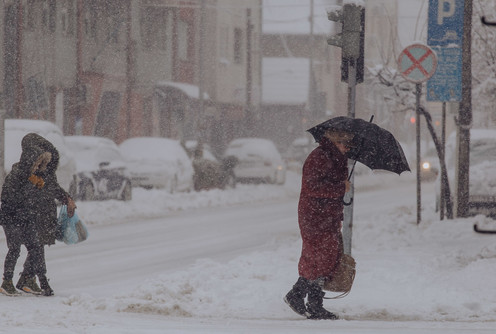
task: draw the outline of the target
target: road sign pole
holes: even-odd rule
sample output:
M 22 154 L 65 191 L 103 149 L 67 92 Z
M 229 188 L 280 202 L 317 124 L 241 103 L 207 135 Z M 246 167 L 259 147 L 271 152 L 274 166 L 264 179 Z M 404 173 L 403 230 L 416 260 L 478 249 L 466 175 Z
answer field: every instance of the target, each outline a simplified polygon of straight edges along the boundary
M 416 152 L 417 168 L 416 166 L 417 172 L 416 182 L 417 194 L 417 226 L 421 221 L 421 162 L 421 131 L 420 133 L 421 127 L 420 109 L 421 87 L 421 83 L 417 83 L 416 86 Z
M 442 135 L 441 133 L 442 148 L 441 157 L 442 161 L 445 161 L 446 139 L 446 102 L 443 102 L 442 105 Z M 441 195 L 439 201 L 440 216 L 440 220 L 444 220 L 445 210 L 445 188 L 444 177 L 441 177 L 440 182 L 440 193 Z M 441 175 L 445 174 L 445 169 L 441 167 Z
M 420 112 L 421 104 L 420 106 L 421 91 L 422 89 L 421 84 L 433 76 L 436 70 L 437 64 L 437 58 L 432 49 L 425 45 L 421 44 L 412 44 L 402 51 L 398 59 L 398 65 L 401 75 L 406 79 L 416 84 L 416 138 L 417 182 L 417 224 L 420 224 L 421 220 L 421 169 L 420 134 L 421 124 Z

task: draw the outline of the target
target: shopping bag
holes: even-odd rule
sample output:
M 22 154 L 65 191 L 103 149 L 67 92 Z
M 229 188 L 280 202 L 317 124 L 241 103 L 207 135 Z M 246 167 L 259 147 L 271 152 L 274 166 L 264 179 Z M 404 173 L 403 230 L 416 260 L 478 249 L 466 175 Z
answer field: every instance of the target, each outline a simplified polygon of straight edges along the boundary
M 356 273 L 356 263 L 354 258 L 350 255 L 344 253 L 344 246 L 343 241 L 341 236 L 339 247 L 340 247 L 340 256 L 338 260 L 338 263 L 331 274 L 330 277 L 325 280 L 323 290 L 334 292 L 341 292 L 341 294 L 337 296 L 325 299 L 337 299 L 342 298 L 346 296 L 350 293 L 355 277 Z
M 326 279 L 324 286 L 324 290 L 335 292 L 341 292 L 347 294 L 349 293 L 352 287 L 354 280 L 356 272 L 356 263 L 353 257 L 347 254 L 342 254 L 339 260 L 338 264 L 331 275 L 330 279 Z
M 57 240 L 61 241 L 69 245 L 78 243 L 83 241 L 88 238 L 88 230 L 75 211 L 73 216 L 69 218 L 67 211 L 67 205 L 62 205 L 59 215 L 58 220 L 58 226 L 59 230 L 57 234 Z

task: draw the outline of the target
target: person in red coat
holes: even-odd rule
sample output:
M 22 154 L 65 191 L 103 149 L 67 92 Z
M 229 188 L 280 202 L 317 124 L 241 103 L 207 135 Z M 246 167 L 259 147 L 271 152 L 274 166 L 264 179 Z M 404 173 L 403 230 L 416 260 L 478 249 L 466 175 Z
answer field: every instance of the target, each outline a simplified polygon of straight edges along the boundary
M 297 282 L 284 298 L 285 302 L 297 313 L 311 319 L 338 319 L 336 315 L 323 308 L 323 298 L 325 294 L 322 290 L 325 280 L 330 277 L 339 260 L 343 248 L 342 243 L 343 197 L 350 188 L 346 154 L 354 136 L 348 133 L 328 130 L 319 143 L 320 145 L 309 154 L 303 166 L 301 191 L 298 207 L 298 219 L 302 242 L 302 251 L 298 266 L 299 278 Z M 305 298 L 308 294 L 308 301 L 305 306 Z

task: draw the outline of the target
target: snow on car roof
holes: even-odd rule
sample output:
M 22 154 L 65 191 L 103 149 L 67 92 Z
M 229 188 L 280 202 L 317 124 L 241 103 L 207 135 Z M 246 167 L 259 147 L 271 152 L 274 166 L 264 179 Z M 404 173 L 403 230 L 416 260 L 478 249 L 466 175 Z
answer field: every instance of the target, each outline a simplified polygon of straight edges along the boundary
M 110 146 L 117 147 L 116 143 L 110 139 L 105 137 L 83 136 L 66 136 L 65 139 L 67 144 L 71 149 L 84 150 L 92 149 L 100 145 Z
M 6 172 L 10 171 L 11 167 L 14 163 L 18 162 L 21 154 L 21 141 L 24 136 L 29 133 L 36 133 L 47 139 L 56 147 L 60 154 L 61 165 L 65 164 L 64 159 L 68 159 L 72 158 L 72 154 L 66 148 L 62 132 L 56 125 L 48 121 L 40 120 L 16 119 L 5 119 L 5 158 L 4 165 Z
M 172 161 L 178 158 L 185 159 L 189 159 L 185 151 L 180 144 L 179 141 L 167 138 L 157 137 L 134 137 L 126 140 L 119 145 L 124 158 L 124 159 L 137 161 L 138 160 L 149 160 Z
M 104 137 L 84 136 L 66 136 L 65 138 L 68 148 L 74 152 L 77 165 L 78 172 L 91 171 L 99 170 L 99 163 L 103 161 L 107 161 L 107 159 L 116 160 L 117 152 L 113 153 L 113 150 L 119 151 L 119 148 L 113 140 Z M 102 155 L 106 155 L 104 159 L 102 159 Z M 112 152 L 110 157 L 108 152 Z
M 42 120 L 20 119 L 5 119 L 5 127 L 12 130 L 19 130 L 28 131 L 27 133 L 31 132 L 35 132 L 40 134 L 42 133 L 57 132 L 62 134 L 62 131 L 54 124 L 48 121 Z
M 274 143 L 268 139 L 258 138 L 239 138 L 234 140 L 229 144 L 227 149 L 225 155 L 233 155 L 241 159 L 246 158 L 251 155 L 257 155 L 269 159 L 280 159 L 280 154 L 277 149 Z

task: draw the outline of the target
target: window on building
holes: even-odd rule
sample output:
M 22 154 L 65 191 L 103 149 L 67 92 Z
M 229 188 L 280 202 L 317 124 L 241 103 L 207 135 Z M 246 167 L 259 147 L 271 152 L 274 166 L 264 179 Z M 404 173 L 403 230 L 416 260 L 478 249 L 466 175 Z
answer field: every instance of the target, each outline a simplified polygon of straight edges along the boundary
M 219 33 L 219 56 L 223 59 L 229 59 L 229 52 L 228 48 L 229 38 L 229 29 L 226 27 L 221 27 Z
M 42 14 L 41 16 L 42 28 L 44 32 L 54 33 L 56 29 L 56 1 L 54 0 L 43 0 L 42 5 Z
M 237 65 L 238 64 L 242 63 L 242 36 L 243 38 L 242 33 L 243 35 L 242 29 L 238 28 L 234 28 L 234 61 Z
M 188 52 L 189 30 L 189 25 L 186 21 L 182 20 L 180 20 L 179 19 L 177 28 L 178 42 L 178 55 L 179 59 L 184 60 L 188 60 Z
M 116 131 L 118 127 L 118 119 L 121 102 L 121 96 L 118 92 L 104 91 L 102 95 L 99 107 L 94 135 L 114 139 Z
M 74 24 L 75 26 L 75 11 L 74 0 L 67 0 L 61 3 L 60 15 L 60 24 L 62 32 L 66 35 L 70 36 L 74 35 L 75 29 Z
M 48 28 L 51 33 L 54 33 L 56 30 L 56 13 L 57 15 L 56 8 L 56 0 L 48 0 Z
M 106 18 L 105 22 L 104 27 L 106 31 L 105 38 L 108 42 L 108 43 L 117 44 L 119 43 L 120 39 L 121 30 L 123 30 L 124 24 L 123 25 L 124 19 L 121 15 L 121 6 L 120 2 L 116 2 L 112 1 L 113 2 L 107 2 L 105 6 L 106 12 Z
M 34 31 L 36 28 L 36 10 L 35 1 L 33 0 L 28 0 L 28 1 L 24 9 L 25 14 L 24 15 L 24 21 L 25 29 L 28 31 Z
M 85 14 L 84 21 L 85 35 L 89 38 L 93 39 L 97 39 L 97 30 L 98 12 L 97 8 L 91 3 L 86 1 L 85 6 Z
M 141 20 L 140 24 L 141 28 L 141 39 L 144 47 L 151 48 L 157 48 L 165 50 L 169 44 L 172 26 L 172 13 L 170 8 L 147 6 L 142 9 L 141 14 Z

